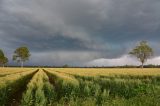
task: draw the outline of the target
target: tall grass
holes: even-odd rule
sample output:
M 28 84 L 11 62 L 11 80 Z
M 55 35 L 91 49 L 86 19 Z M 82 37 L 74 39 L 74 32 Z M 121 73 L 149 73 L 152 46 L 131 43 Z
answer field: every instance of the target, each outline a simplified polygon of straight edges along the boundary
M 151 104 L 155 100 L 151 99 L 153 98 L 158 99 L 158 95 L 160 95 L 160 81 L 158 76 L 149 78 L 145 76 L 141 76 L 141 78 L 137 79 L 136 80 L 137 76 L 132 76 L 131 80 L 127 75 L 127 79 L 123 76 L 119 76 L 118 78 L 114 77 L 116 76 L 107 78 L 95 77 L 77 76 L 76 77 L 80 82 L 80 89 L 81 87 L 83 93 L 88 95 L 84 95 L 86 96 L 95 97 L 95 98 L 97 105 L 101 105 L 105 103 L 107 99 L 116 100 L 121 100 L 121 102 L 124 98 L 125 102 L 127 102 L 131 100 L 132 100 L 131 102 L 140 103 L 144 104 L 143 101 L 139 101 L 137 102 L 133 100 L 140 97 L 142 94 L 144 97 L 151 96 L 153 97 L 151 98 L 149 98 L 148 98 Z M 155 103 L 160 104 L 160 101 L 157 101 L 153 103 Z M 87 92 L 83 92 L 83 88 L 85 91 L 85 88 Z M 112 102 L 110 101 L 109 101 L 110 103 Z M 133 104 L 135 103 L 131 103 Z

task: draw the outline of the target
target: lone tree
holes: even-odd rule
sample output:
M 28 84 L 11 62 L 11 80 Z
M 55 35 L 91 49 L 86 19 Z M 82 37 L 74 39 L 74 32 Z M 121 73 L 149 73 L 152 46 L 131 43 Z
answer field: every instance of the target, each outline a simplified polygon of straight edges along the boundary
M 138 59 L 141 63 L 141 68 L 143 68 L 144 64 L 147 60 L 149 58 L 152 56 L 153 56 L 153 49 L 148 45 L 147 41 L 142 41 L 130 52 L 128 53 L 132 55 L 133 55 L 138 58 Z
M 2 50 L 0 48 L 0 63 L 4 68 L 4 65 L 8 63 L 8 58 L 6 57 L 5 56 Z
M 21 63 L 21 67 L 23 67 L 24 62 L 29 60 L 30 54 L 29 49 L 28 48 L 24 46 L 25 47 L 20 47 L 15 50 L 14 53 L 13 57 L 13 61 L 18 61 L 16 62 Z

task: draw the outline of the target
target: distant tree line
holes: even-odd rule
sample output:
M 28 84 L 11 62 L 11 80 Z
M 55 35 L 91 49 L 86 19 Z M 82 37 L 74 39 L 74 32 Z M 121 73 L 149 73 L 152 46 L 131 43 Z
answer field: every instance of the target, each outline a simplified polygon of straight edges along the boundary
M 148 41 L 141 41 L 138 45 L 129 52 L 129 54 L 136 57 L 141 63 L 141 68 L 146 67 L 156 67 L 158 66 L 150 65 L 144 66 L 144 64 L 149 58 L 153 56 L 153 50 L 149 45 L 147 42 Z M 29 49 L 27 47 L 23 46 L 24 47 L 20 47 L 15 50 L 13 54 L 13 61 L 16 61 L 17 63 L 21 63 L 21 67 L 23 67 L 24 63 L 24 62 L 28 61 L 31 54 L 30 53 Z M 0 51 L 0 65 L 4 67 L 8 62 L 8 58 L 5 56 L 3 51 L 1 49 Z M 129 66 L 125 65 L 127 66 L 116 66 L 119 67 L 123 67 L 121 68 L 125 67 L 128 68 L 126 67 L 131 67 L 133 68 L 138 66 Z M 66 68 L 70 67 L 66 64 L 66 65 L 60 67 Z
M 68 64 L 68 67 L 64 67 L 64 65 L 60 66 L 56 66 L 44 65 L 38 66 L 40 65 L 27 65 L 24 67 L 33 68 L 38 68 L 36 67 L 41 68 L 137 68 L 141 67 L 141 65 L 137 66 L 128 65 L 118 66 L 69 66 Z M 160 65 L 156 65 L 151 64 L 147 65 L 144 65 L 144 68 L 160 68 Z M 10 65 L 9 67 L 18 67 L 18 64 L 17 66 L 13 65 L 14 66 Z

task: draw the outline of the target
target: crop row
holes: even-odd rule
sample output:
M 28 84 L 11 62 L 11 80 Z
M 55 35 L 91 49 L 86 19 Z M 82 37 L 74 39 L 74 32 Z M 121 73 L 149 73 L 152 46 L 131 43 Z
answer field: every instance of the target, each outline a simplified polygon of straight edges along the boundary
M 49 79 L 45 72 L 41 70 L 37 72 L 27 86 L 27 90 L 26 91 L 23 95 L 21 102 L 21 106 L 45 106 L 51 104 L 53 104 L 51 103 L 55 100 L 56 96 L 54 91 L 54 87 L 49 83 Z
M 27 85 L 25 92 L 24 90 L 19 105 L 22 106 L 77 106 L 131 106 L 159 106 L 160 104 L 160 76 L 127 76 L 123 75 L 111 76 L 87 76 L 70 74 L 64 72 L 56 71 L 55 71 L 51 69 L 46 69 L 44 70 L 40 70 L 35 73 L 35 70 L 34 72 L 28 71 L 17 74 L 13 74 L 12 77 L 14 79 L 13 75 L 20 75 L 20 77 L 12 81 L 13 80 L 7 81 L 5 78 L 6 82 L 3 84 L 8 86 L 9 85 L 13 87 L 11 88 L 17 88 L 18 91 L 21 86 Z M 30 80 L 30 83 L 26 82 L 26 78 Z M 7 98 L 3 99 L 6 102 Z M 5 97 L 8 97 L 8 93 Z M 9 83 L 5 83 L 7 82 L 11 82 Z M 18 80 L 21 79 L 23 80 Z M 14 92 L 16 91 L 11 91 Z
M 22 73 L 17 73 L 12 75 L 8 75 L 4 77 L 0 77 L 0 105 L 2 106 L 6 105 L 7 102 L 11 102 L 9 101 L 8 101 L 10 96 L 14 94 L 16 92 L 20 90 L 22 86 L 23 87 L 27 82 L 27 80 L 31 78 L 35 72 L 36 71 L 31 70 L 30 71 L 20 72 Z
M 77 75 L 84 76 L 105 76 L 118 75 L 133 76 L 138 75 L 136 76 L 152 75 L 150 76 L 159 75 L 160 77 L 160 69 L 158 68 L 146 68 L 142 69 L 138 68 L 56 68 L 52 69 L 49 68 L 45 70 L 52 70 L 60 72 L 64 72 L 65 73 Z
M 28 69 L 30 68 L 26 69 L 22 69 L 14 68 L 16 69 L 12 68 L 14 69 L 8 68 L 3 68 L 5 69 L 1 68 L 0 69 L 0 77 L 4 77 L 8 75 L 19 73 L 27 71 L 33 70 L 35 69 Z
M 66 102 L 71 105 L 75 106 L 76 105 L 89 105 L 93 106 L 100 105 L 110 106 L 115 105 L 137 105 L 135 106 L 144 105 L 148 106 L 152 105 L 156 105 L 156 106 L 160 105 L 160 100 L 159 96 L 160 94 L 160 77 L 158 76 L 149 77 L 144 76 L 126 76 L 122 76 L 102 77 L 100 76 L 96 77 L 86 76 L 82 76 L 67 74 L 66 73 L 53 71 L 48 69 L 47 73 L 51 78 L 55 80 L 54 83 L 55 87 L 58 98 L 59 103 L 63 105 Z M 74 82 L 75 83 L 70 83 L 70 82 Z

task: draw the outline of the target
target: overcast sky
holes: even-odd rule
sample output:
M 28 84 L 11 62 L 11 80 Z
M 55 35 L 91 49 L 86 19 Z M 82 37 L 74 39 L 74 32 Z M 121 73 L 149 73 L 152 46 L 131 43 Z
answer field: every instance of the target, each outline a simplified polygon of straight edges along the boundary
M 25 64 L 32 65 L 64 65 L 64 64 L 85 66 L 88 65 L 104 66 L 132 64 L 135 65 L 139 64 L 136 59 L 127 55 L 130 50 L 141 40 L 146 40 L 154 49 L 154 57 L 149 60 L 147 64 L 160 64 L 160 0 L 0 0 L 0 48 L 6 53 L 10 60 L 10 64 L 13 64 L 11 58 L 14 51 L 17 47 L 22 46 L 28 46 L 30 50 L 31 54 L 30 61 Z

